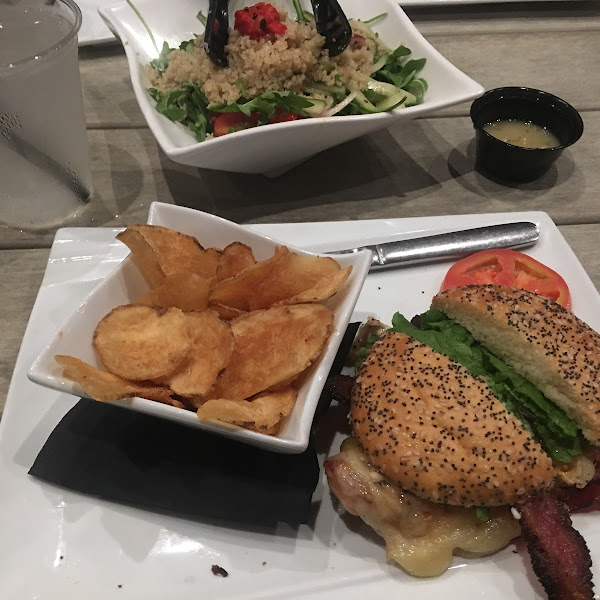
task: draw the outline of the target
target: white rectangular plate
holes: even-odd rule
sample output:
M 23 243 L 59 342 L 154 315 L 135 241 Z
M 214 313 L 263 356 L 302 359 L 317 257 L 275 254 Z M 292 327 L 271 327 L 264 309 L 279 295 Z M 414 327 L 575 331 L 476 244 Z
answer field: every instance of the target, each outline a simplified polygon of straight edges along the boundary
M 98 13 L 98 7 L 108 3 L 111 0 L 77 0 L 77 3 L 82 13 L 82 24 L 78 36 L 79 46 L 96 45 L 111 43 L 115 43 L 118 41 Z
M 485 11 L 485 5 L 496 4 L 500 3 L 507 4 L 519 4 L 523 2 L 530 3 L 537 3 L 551 1 L 562 1 L 560 0 L 490 0 L 399 0 L 399 5 L 403 7 L 424 6 L 434 6 L 438 7 L 482 4 Z
M 314 517 L 311 524 L 294 529 L 284 525 L 272 530 L 246 530 L 185 521 L 93 499 L 40 482 L 25 474 L 53 428 L 76 401 L 73 397 L 28 382 L 25 372 L 42 346 L 79 303 L 124 257 L 128 251 L 114 240 L 115 229 L 67 229 L 59 232 L 50 256 L 48 268 L 26 332 L 9 391 L 5 413 L 0 424 L 0 527 L 3 542 L 0 548 L 0 597 L 4 600 L 65 600 L 69 598 L 135 600 L 190 600 L 224 598 L 263 600 L 289 598 L 362 600 L 366 597 L 420 600 L 462 600 L 476 597 L 480 600 L 530 600 L 544 596 L 521 555 L 513 553 L 514 545 L 489 558 L 474 560 L 456 558 L 452 568 L 440 578 L 418 580 L 410 577 L 385 560 L 384 546 L 368 528 L 333 504 L 325 481 L 320 482 L 314 498 Z M 540 242 L 527 252 L 562 274 L 573 292 L 573 311 L 595 328 L 600 330 L 600 299 L 590 279 L 549 217 L 543 212 L 347 222 L 252 226 L 252 229 L 301 247 L 322 250 L 511 221 L 532 220 L 540 225 Z M 450 263 L 444 262 L 369 275 L 353 316 L 358 320 L 373 314 L 388 321 L 396 309 L 410 315 L 426 309 Z M 600 582 L 600 517 L 592 513 L 573 518 L 591 549 L 596 580 Z M 342 435 L 319 440 L 323 453 L 337 453 Z M 230 572 L 229 578 L 215 577 L 210 570 L 217 563 Z M 340 423 L 340 411 L 335 409 L 326 415 L 324 424 Z
M 98 13 L 97 9 L 99 7 L 112 1 L 113 0 L 78 0 L 78 4 L 82 12 L 82 25 L 78 37 L 80 46 L 95 45 L 111 43 L 117 43 L 117 39 L 110 30 Z M 503 3 L 514 2 L 514 0 L 400 0 L 399 5 L 404 7 L 417 6 L 444 6 L 448 5 L 453 6 L 468 4 L 483 4 L 503 2 Z M 548 0 L 522 0 L 528 2 L 542 2 Z

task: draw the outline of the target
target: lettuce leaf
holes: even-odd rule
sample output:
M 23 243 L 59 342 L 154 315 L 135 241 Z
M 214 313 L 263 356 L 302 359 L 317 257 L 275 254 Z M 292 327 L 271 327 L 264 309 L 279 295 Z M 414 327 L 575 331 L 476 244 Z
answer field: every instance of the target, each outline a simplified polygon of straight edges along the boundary
M 475 340 L 470 332 L 437 310 L 430 310 L 421 315 L 421 328 L 416 327 L 398 312 L 393 317 L 391 331 L 405 333 L 464 366 L 471 374 L 483 378 L 500 401 L 515 415 L 540 443 L 544 449 L 556 462 L 568 462 L 581 453 L 581 441 L 577 425 L 565 412 L 544 396 L 541 391 Z

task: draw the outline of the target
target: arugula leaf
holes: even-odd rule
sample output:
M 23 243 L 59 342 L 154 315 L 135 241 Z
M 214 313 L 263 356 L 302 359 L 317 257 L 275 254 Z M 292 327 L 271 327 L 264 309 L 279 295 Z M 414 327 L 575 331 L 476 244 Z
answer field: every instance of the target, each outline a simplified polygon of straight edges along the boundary
M 400 314 L 396 313 L 392 320 L 392 331 L 405 333 L 464 366 L 473 375 L 482 377 L 505 407 L 518 418 L 540 443 L 546 452 L 557 462 L 568 462 L 581 453 L 581 441 L 577 425 L 565 412 L 544 396 L 541 391 L 475 340 L 470 332 L 437 310 L 430 310 L 421 315 L 421 328 L 416 327 Z
M 158 102 L 161 98 L 161 94 L 157 89 L 152 87 L 153 88 L 148 88 L 147 91 L 152 98 L 156 101 Z
M 168 43 L 165 40 L 163 43 L 162 49 L 158 57 L 150 62 L 150 66 L 155 69 L 158 73 L 162 75 L 166 70 L 169 63 L 168 59 L 168 55 L 172 52 L 173 49 L 169 47 Z
M 248 116 L 254 113 L 258 113 L 259 117 L 258 124 L 265 124 L 274 116 L 276 109 L 279 109 L 298 114 L 302 116 L 309 116 L 305 109 L 311 107 L 313 104 L 309 99 L 291 92 L 267 92 L 249 101 L 226 104 L 209 104 L 208 110 L 221 113 L 230 112 L 240 112 Z
M 198 85 L 188 83 L 183 85 L 181 89 L 175 90 L 164 96 L 157 88 L 149 88 L 148 93 L 157 101 L 156 110 L 161 114 L 175 122 L 179 122 L 190 129 L 195 134 L 197 141 L 204 141 L 209 132 L 209 123 L 207 115 L 207 110 L 208 102 Z
M 159 113 L 174 121 L 180 121 L 184 118 L 186 113 L 185 110 L 178 105 L 177 100 L 187 92 L 180 90 L 176 90 L 166 96 L 162 96 L 157 102 L 156 109 Z

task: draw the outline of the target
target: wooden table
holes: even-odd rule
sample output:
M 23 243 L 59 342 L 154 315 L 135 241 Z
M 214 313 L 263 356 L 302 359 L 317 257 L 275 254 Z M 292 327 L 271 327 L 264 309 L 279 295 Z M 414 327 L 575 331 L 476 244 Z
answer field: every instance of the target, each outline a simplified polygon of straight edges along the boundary
M 324 152 L 277 179 L 194 169 L 173 163 L 162 153 L 147 127 L 132 92 L 125 55 L 120 45 L 81 48 L 80 65 L 95 191 L 89 210 L 72 225 L 113 226 L 145 221 L 150 202 L 157 200 L 197 208 L 242 223 L 267 223 L 403 217 L 449 214 L 543 210 L 550 214 L 599 288 L 600 284 L 600 160 L 600 1 L 572 1 L 413 8 L 407 11 L 419 29 L 443 55 L 487 89 L 504 85 L 524 85 L 552 92 L 573 104 L 582 114 L 586 130 L 580 142 L 562 155 L 554 168 L 542 179 L 525 185 L 505 186 L 489 181 L 473 170 L 473 132 L 466 104 L 451 107 L 425 119 L 404 123 Z M 16 357 L 34 299 L 42 279 L 54 232 L 32 233 L 0 227 L 0 375 L 0 412 L 3 406 Z

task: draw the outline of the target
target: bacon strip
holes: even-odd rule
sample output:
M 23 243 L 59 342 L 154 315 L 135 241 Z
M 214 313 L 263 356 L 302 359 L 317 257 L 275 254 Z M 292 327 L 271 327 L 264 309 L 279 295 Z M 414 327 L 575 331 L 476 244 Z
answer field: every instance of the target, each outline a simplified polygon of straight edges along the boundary
M 547 593 L 549 600 L 593 600 L 594 596 L 591 569 L 592 563 L 588 547 L 580 533 L 573 528 L 567 506 L 562 502 L 547 494 L 542 496 L 531 497 L 520 507 L 522 532 L 527 545 L 534 571 Z
M 596 511 L 600 509 L 600 481 L 593 480 L 582 489 L 574 487 L 570 487 L 559 490 L 558 494 L 568 507 L 571 513 L 579 513 Z
M 328 394 L 330 398 L 344 404 L 349 404 L 351 396 L 352 388 L 356 379 L 351 376 L 343 375 L 339 374 L 328 378 L 324 387 L 323 394 Z

